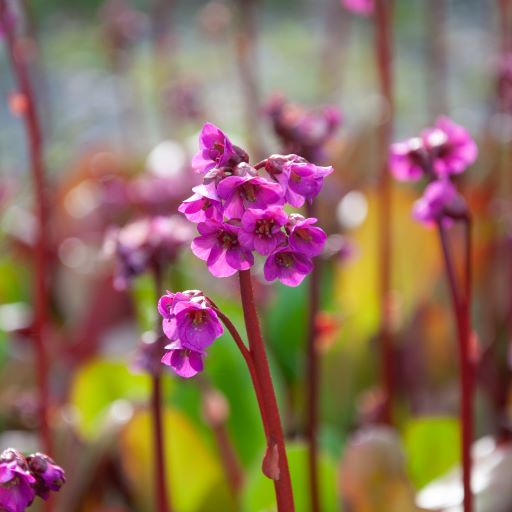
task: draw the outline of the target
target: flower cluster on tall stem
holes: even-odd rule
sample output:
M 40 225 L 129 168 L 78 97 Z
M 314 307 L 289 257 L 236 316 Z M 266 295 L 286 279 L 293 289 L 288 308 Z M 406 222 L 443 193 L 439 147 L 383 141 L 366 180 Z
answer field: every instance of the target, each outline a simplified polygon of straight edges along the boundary
M 332 167 L 318 166 L 297 155 L 273 155 L 253 166 L 249 165 L 248 153 L 233 144 L 221 130 L 208 122 L 203 128 L 200 137 L 200 150 L 193 160 L 193 166 L 203 178 L 203 183 L 193 188 L 194 194 L 183 202 L 179 209 L 189 220 L 197 224 L 199 235 L 192 241 L 192 251 L 199 258 L 206 261 L 209 271 L 216 277 L 227 277 L 251 268 L 254 263 L 254 252 L 265 257 L 264 276 L 267 281 L 279 280 L 289 286 L 298 286 L 313 267 L 312 258 L 320 252 L 326 239 L 325 233 L 315 225 L 316 218 L 305 219 L 297 214 L 288 215 L 284 208 L 287 203 L 294 207 L 300 207 L 306 202 L 310 202 L 320 191 L 324 178 L 332 172 Z
M 44 500 L 48 500 L 51 491 L 55 492 L 60 490 L 66 479 L 64 471 L 47 455 L 40 453 L 35 453 L 26 457 L 16 450 L 11 448 L 0 453 L 0 510 L 7 512 L 24 512 L 33 502 L 37 495 Z
M 460 419 L 462 432 L 461 447 L 463 472 L 464 512 L 472 512 L 473 508 L 471 485 L 471 445 L 473 438 L 473 407 L 474 369 L 471 357 L 470 339 L 471 335 L 471 220 L 470 213 L 464 200 L 457 190 L 453 178 L 463 172 L 477 159 L 477 146 L 465 129 L 445 116 L 438 119 L 434 126 L 425 130 L 418 136 L 403 142 L 393 144 L 390 149 L 390 168 L 393 175 L 400 181 L 416 181 L 424 178 L 428 181 L 422 197 L 414 203 L 413 214 L 415 219 L 427 225 L 435 225 L 438 230 L 451 297 L 458 339 L 460 374 L 460 394 L 461 398 Z M 456 222 L 462 222 L 465 228 L 465 268 L 463 285 L 457 282 L 454 259 L 448 242 L 447 229 Z

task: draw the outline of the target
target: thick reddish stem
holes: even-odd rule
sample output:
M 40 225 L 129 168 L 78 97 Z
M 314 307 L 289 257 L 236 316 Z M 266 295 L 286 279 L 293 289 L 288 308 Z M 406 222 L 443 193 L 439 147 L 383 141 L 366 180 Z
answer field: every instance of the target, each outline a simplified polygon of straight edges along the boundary
M 457 283 L 456 275 L 445 229 L 441 223 L 437 223 L 449 285 L 454 316 L 457 330 L 460 372 L 459 382 L 461 399 L 460 414 L 460 420 L 462 433 L 461 440 L 463 482 L 464 499 L 463 506 L 464 512 L 473 512 L 473 498 L 471 488 L 471 474 L 472 470 L 471 447 L 473 439 L 473 401 L 474 371 L 470 351 L 471 321 L 470 317 L 471 275 L 471 221 L 466 218 L 466 249 L 465 253 L 466 263 L 464 295 L 460 293 Z
M 379 241 L 379 275 L 380 323 L 381 380 L 384 393 L 384 400 L 382 420 L 392 425 L 393 386 L 393 345 L 390 312 L 392 225 L 391 192 L 391 181 L 388 166 L 388 150 L 391 140 L 393 120 L 392 71 L 392 41 L 391 28 L 392 0 L 377 0 L 375 6 L 375 51 L 379 76 L 380 92 L 384 106 L 382 113 L 383 118 L 379 127 L 379 151 L 378 198 L 379 222 L 378 231 Z
M 317 331 L 316 324 L 316 320 L 319 308 L 320 282 L 320 268 L 317 262 L 310 275 L 309 282 L 308 336 L 307 340 L 306 363 L 306 428 L 308 447 L 309 482 L 310 490 L 311 512 L 320 512 L 321 508 L 319 491 L 318 474 L 318 420 L 319 398 L 319 363 L 318 352 L 316 346 Z M 313 204 L 308 204 L 307 213 L 308 217 L 315 217 L 315 209 Z
M 165 445 L 162 415 L 162 382 L 160 374 L 152 375 L 151 409 L 153 429 L 154 465 L 155 500 L 157 512 L 172 512 L 172 506 L 170 502 L 169 495 L 167 488 L 167 469 L 165 461 Z M 159 299 L 162 288 L 162 276 L 160 267 L 156 264 L 153 270 L 153 274 L 157 299 Z M 158 320 L 155 332 L 160 333 L 161 326 Z
M 52 441 L 48 418 L 49 400 L 48 377 L 48 362 L 46 349 L 49 297 L 47 279 L 49 273 L 47 241 L 48 237 L 47 229 L 48 221 L 44 171 L 43 146 L 39 120 L 27 67 L 26 51 L 21 41 L 16 38 L 5 0 L 0 0 L 0 24 L 3 29 L 11 65 L 19 91 L 26 101 L 26 109 L 23 116 L 24 126 L 28 143 L 32 178 L 35 196 L 35 207 L 37 219 L 37 229 L 35 234 L 34 259 L 34 286 L 35 315 L 33 329 L 33 338 L 36 349 L 36 360 L 37 382 L 39 394 L 40 426 L 41 441 L 44 451 L 51 456 L 52 451 Z
M 250 351 L 261 390 L 262 399 L 268 426 L 267 438 L 268 450 L 273 452 L 273 447 L 277 445 L 279 476 L 274 481 L 278 512 L 293 512 L 295 509 L 290 475 L 283 432 L 276 398 L 265 348 L 260 329 L 253 293 L 251 275 L 250 270 L 239 271 L 240 289 L 246 328 Z

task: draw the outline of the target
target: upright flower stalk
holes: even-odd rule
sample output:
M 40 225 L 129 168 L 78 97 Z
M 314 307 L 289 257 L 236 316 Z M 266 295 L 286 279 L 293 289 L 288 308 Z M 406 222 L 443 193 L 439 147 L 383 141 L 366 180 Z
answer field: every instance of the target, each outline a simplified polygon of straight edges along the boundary
M 294 511 L 293 495 L 282 426 L 253 294 L 251 271 L 256 253 L 264 257 L 263 276 L 268 281 L 278 280 L 288 286 L 298 286 L 313 269 L 313 258 L 321 252 L 327 238 L 322 229 L 316 226 L 317 219 L 287 213 L 284 208 L 286 203 L 298 209 L 317 196 L 322 186 L 324 178 L 332 172 L 332 167 L 318 166 L 295 154 L 273 155 L 251 167 L 247 152 L 233 144 L 219 128 L 207 122 L 200 133 L 200 150 L 191 163 L 197 173 L 203 176 L 203 183 L 193 188 L 194 194 L 183 202 L 179 209 L 190 221 L 196 223 L 199 234 L 191 243 L 192 252 L 200 259 L 205 261 L 211 274 L 220 278 L 238 275 L 248 343 L 247 347 L 229 319 L 201 292 L 196 290 L 174 293 L 169 292 L 160 299 L 158 308 L 163 320 L 163 330 L 170 342 L 162 361 L 182 377 L 191 378 L 203 370 L 207 349 L 223 332 L 221 320 L 232 336 L 246 363 L 251 376 L 259 406 L 268 447 L 261 466 L 264 474 L 274 481 L 277 505 L 279 512 Z
M 309 110 L 288 102 L 280 95 L 274 95 L 269 101 L 266 107 L 266 113 L 272 122 L 273 128 L 282 145 L 285 152 L 294 152 L 312 162 L 318 163 L 325 158 L 324 147 L 327 142 L 334 134 L 341 122 L 341 115 L 338 109 L 330 105 L 318 110 Z M 306 404 L 305 423 L 308 452 L 309 479 L 311 506 L 312 512 L 320 512 L 321 508 L 318 476 L 318 435 L 320 375 L 317 342 L 317 320 L 319 309 L 321 266 L 317 264 L 311 272 L 308 285 L 309 302 L 308 307 L 308 325 L 306 345 Z M 316 203 L 310 199 L 305 204 L 307 217 L 314 218 L 316 214 Z
M 426 129 L 417 137 L 392 145 L 390 153 L 390 167 L 395 178 L 401 181 L 416 181 L 426 177 L 429 182 L 422 197 L 414 204 L 413 213 L 415 219 L 427 225 L 437 226 L 450 293 L 458 340 L 460 398 L 461 451 L 464 497 L 464 512 L 473 512 L 473 501 L 471 487 L 471 448 L 473 437 L 473 412 L 474 366 L 471 355 L 471 281 L 472 277 L 471 254 L 472 225 L 469 211 L 465 202 L 455 187 L 454 178 L 474 162 L 477 156 L 477 147 L 465 129 L 447 118 L 443 117 L 438 119 L 434 127 Z M 463 284 L 458 283 L 453 256 L 448 242 L 448 229 L 456 222 L 463 223 L 465 236 Z
M 52 438 L 49 423 L 49 407 L 50 403 L 48 377 L 49 370 L 47 354 L 48 308 L 50 303 L 47 279 L 49 275 L 48 244 L 48 203 L 45 182 L 45 173 L 42 134 L 34 96 L 29 76 L 25 46 L 17 39 L 14 17 L 13 13 L 9 10 L 7 0 L 0 0 L 0 36 L 4 37 L 12 69 L 19 92 L 25 99 L 25 108 L 22 114 L 28 145 L 31 170 L 35 199 L 36 218 L 37 222 L 34 243 L 34 303 L 35 314 L 33 326 L 33 338 L 36 351 L 36 362 L 37 384 L 39 395 L 39 426 L 42 446 L 45 452 L 51 456 L 52 450 Z
M 375 53 L 383 108 L 381 113 L 383 117 L 380 122 L 378 138 L 379 142 L 378 197 L 379 222 L 378 231 L 380 317 L 380 329 L 379 336 L 380 342 L 381 380 L 384 392 L 383 421 L 392 424 L 393 392 L 394 388 L 393 379 L 393 345 L 390 309 L 390 301 L 392 265 L 392 192 L 387 159 L 387 152 L 392 137 L 394 102 L 393 96 L 392 53 L 392 0 L 375 0 L 374 4 L 375 40 Z

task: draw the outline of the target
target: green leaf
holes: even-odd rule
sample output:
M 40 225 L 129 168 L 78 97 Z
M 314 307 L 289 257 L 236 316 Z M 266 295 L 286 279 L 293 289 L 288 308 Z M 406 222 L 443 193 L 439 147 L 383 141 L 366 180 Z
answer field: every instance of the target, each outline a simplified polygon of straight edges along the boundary
M 132 288 L 135 306 L 137 323 L 142 331 L 153 330 L 157 319 L 157 299 L 154 282 L 151 274 L 146 273 L 137 277 L 133 282 Z
M 79 434 L 88 439 L 96 438 L 103 426 L 107 411 L 112 403 L 119 399 L 147 399 L 150 387 L 150 378 L 145 375 L 134 374 L 127 368 L 126 361 L 116 361 L 97 358 L 88 362 L 76 372 L 71 386 L 70 401 L 78 413 L 78 424 Z
M 304 443 L 296 442 L 287 445 L 287 452 L 291 475 L 296 508 L 296 512 L 307 512 L 311 510 L 310 502 L 307 449 Z M 273 482 L 261 473 L 261 462 L 249 476 L 243 497 L 243 511 L 248 512 L 267 512 L 275 510 L 275 498 Z M 321 455 L 319 460 L 321 509 L 324 512 L 340 512 L 336 486 L 336 464 L 325 455 Z
M 407 455 L 409 473 L 412 481 L 419 489 L 451 468 L 459 461 L 460 453 L 460 435 L 458 423 L 453 417 L 425 417 L 410 419 L 405 426 L 404 437 L 405 450 Z
M 195 426 L 180 412 L 167 408 L 162 416 L 165 436 L 165 457 L 167 472 L 167 485 L 174 510 L 182 512 L 195 512 L 210 510 L 231 512 L 233 509 L 224 480 L 223 470 L 218 459 L 203 440 Z M 151 417 L 147 410 L 138 412 L 121 432 L 120 439 L 122 466 L 142 508 L 146 510 L 154 510 L 154 492 L 152 426 Z

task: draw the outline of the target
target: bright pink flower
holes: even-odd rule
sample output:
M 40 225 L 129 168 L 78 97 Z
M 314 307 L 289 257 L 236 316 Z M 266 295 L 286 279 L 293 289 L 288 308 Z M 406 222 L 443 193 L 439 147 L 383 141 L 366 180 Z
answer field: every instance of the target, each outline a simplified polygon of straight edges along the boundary
M 434 128 L 427 129 L 422 134 L 422 138 L 425 146 L 431 155 L 432 160 L 433 172 L 440 178 L 461 173 L 474 163 L 478 154 L 478 147 L 465 128 L 455 123 L 447 117 L 440 117 L 436 122 Z
M 212 274 L 217 277 L 228 277 L 240 270 L 247 270 L 253 265 L 254 259 L 251 251 L 241 245 L 238 238 L 240 227 L 231 224 L 212 221 L 207 221 L 197 225 L 200 236 L 195 238 L 192 242 L 191 248 L 193 253 L 199 258 L 207 262 L 208 268 Z
M 390 148 L 389 161 L 389 165 L 391 172 L 396 179 L 400 181 L 417 181 L 425 175 L 425 169 L 428 164 L 428 154 L 421 138 L 416 137 L 404 141 L 392 144 Z
M 59 491 L 62 486 L 66 481 L 64 470 L 59 466 L 47 455 L 40 453 L 34 453 L 27 457 L 27 462 L 31 473 L 37 481 L 35 485 L 36 494 L 45 500 L 47 500 L 51 491 Z
M 241 220 L 241 230 L 239 234 L 239 240 L 241 244 L 251 250 L 255 250 L 262 255 L 267 255 L 274 251 L 278 246 L 283 244 L 286 240 L 285 234 L 281 231 L 281 227 L 285 225 L 288 219 L 288 216 L 281 206 L 274 205 L 269 207 L 265 210 L 257 209 L 250 209 L 245 212 Z
M 325 233 L 321 228 L 313 226 L 318 220 L 315 218 L 305 218 L 301 215 L 297 214 L 291 214 L 287 229 L 289 236 L 289 245 L 291 249 L 304 254 L 309 257 L 313 257 L 319 255 L 322 251 L 326 241 L 327 237 Z
M 264 276 L 267 281 L 272 281 L 276 279 L 280 280 L 283 284 L 294 287 L 299 285 L 303 280 L 307 274 L 311 272 L 313 268 L 313 263 L 309 257 L 288 247 L 283 247 L 270 254 L 264 264 Z
M 374 11 L 375 6 L 374 4 L 374 0 L 340 0 L 343 7 L 352 12 L 363 16 L 367 16 L 371 15 Z
M 240 148 L 234 146 L 227 136 L 217 127 L 211 123 L 206 123 L 203 127 L 200 134 L 200 147 L 199 151 L 194 157 L 192 161 L 193 168 L 200 174 L 204 174 L 215 167 L 234 167 L 240 162 L 248 160 L 246 153 Z
M 224 206 L 224 215 L 229 219 L 241 218 L 247 208 L 258 209 L 263 209 L 273 204 L 280 202 L 282 197 L 282 189 L 278 184 L 262 177 L 256 176 L 246 175 L 244 176 L 231 176 L 224 179 L 218 184 L 217 189 L 218 196 L 225 201 Z
M 184 378 L 191 378 L 204 370 L 204 358 L 206 353 L 202 351 L 197 351 L 183 347 L 180 341 L 174 341 L 165 347 L 167 351 L 162 358 L 161 362 L 166 365 L 171 367 L 176 374 Z
M 198 290 L 186 290 L 188 291 L 173 293 L 169 292 L 160 298 L 158 304 L 158 312 L 163 317 L 162 326 L 163 331 L 169 340 L 174 340 L 178 338 L 175 307 L 179 303 L 193 301 L 200 302 L 204 300 L 203 294 Z
M 223 211 L 221 202 L 216 193 L 211 188 L 204 185 L 200 185 L 193 188 L 194 194 L 190 197 L 182 202 L 178 209 L 178 211 L 182 212 L 189 221 L 196 223 L 203 222 L 207 220 L 213 220 L 222 221 L 223 217 Z
M 428 225 L 441 221 L 449 225 L 452 223 L 450 217 L 465 210 L 465 205 L 463 199 L 458 193 L 454 185 L 447 179 L 435 181 L 429 184 L 426 188 L 422 197 L 415 202 L 413 209 L 413 217 L 417 220 Z
M 25 459 L 22 454 L 12 449 L 7 449 L 0 456 L 0 510 L 7 512 L 24 512 L 34 499 L 36 494 L 34 488 L 36 480 L 30 472 Z

